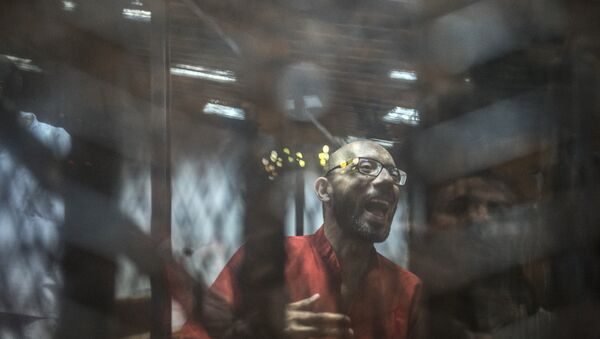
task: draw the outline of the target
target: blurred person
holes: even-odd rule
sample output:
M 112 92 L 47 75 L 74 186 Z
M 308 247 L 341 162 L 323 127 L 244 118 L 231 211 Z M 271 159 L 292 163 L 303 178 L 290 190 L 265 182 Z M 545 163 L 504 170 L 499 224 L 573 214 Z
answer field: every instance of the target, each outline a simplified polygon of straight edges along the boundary
M 423 279 L 426 289 L 431 338 L 465 339 L 502 338 L 550 338 L 541 324 L 549 324 L 550 314 L 538 312 L 539 306 L 532 286 L 523 274 L 522 259 L 526 250 L 522 248 L 523 240 L 527 235 L 527 219 L 515 212 L 517 197 L 503 180 L 487 175 L 463 178 L 443 185 L 434 192 L 428 211 L 429 219 L 425 236 L 416 246 L 417 250 L 413 254 L 413 268 Z M 531 318 L 536 312 L 539 317 Z
M 299 338 L 333 337 L 338 338 L 420 338 L 422 333 L 422 321 L 420 303 L 421 282 L 415 275 L 401 268 L 375 251 L 373 244 L 387 239 L 400 194 L 400 190 L 406 179 L 406 174 L 397 168 L 391 155 L 381 146 L 371 141 L 358 141 L 343 146 L 331 155 L 329 171 L 315 181 L 315 192 L 323 204 L 324 224 L 313 235 L 289 237 L 284 241 L 288 259 L 285 266 L 286 289 L 288 300 L 284 332 L 286 337 Z M 235 313 L 241 302 L 239 272 L 244 254 L 244 246 L 235 253 L 209 290 L 225 298 Z M 180 335 L 181 338 L 204 338 L 209 337 L 203 329 L 188 323 Z
M 61 196 L 42 187 L 37 179 L 27 167 L 2 143 L 0 150 L 0 238 L 0 338 L 52 338 L 55 329 L 59 311 L 57 298 L 61 287 L 61 280 L 58 263 L 60 250 L 59 229 L 64 220 L 64 203 Z M 14 99 L 21 87 L 21 77 L 17 68 L 7 57 L 0 57 L 0 88 L 1 114 L 16 114 L 18 127 L 24 129 L 44 145 L 55 158 L 65 158 L 71 147 L 71 137 L 65 130 L 39 121 L 34 113 L 16 112 Z

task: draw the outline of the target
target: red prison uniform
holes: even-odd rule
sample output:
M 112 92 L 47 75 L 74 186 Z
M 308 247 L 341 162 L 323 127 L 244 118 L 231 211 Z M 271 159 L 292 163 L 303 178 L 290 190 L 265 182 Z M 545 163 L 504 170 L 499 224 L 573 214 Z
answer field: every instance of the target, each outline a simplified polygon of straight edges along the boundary
M 409 339 L 421 337 L 422 322 L 419 301 L 421 282 L 415 275 L 401 268 L 372 249 L 368 271 L 359 291 L 346 313 L 340 309 L 341 272 L 339 263 L 331 245 L 325 236 L 323 226 L 315 234 L 306 236 L 286 237 L 287 260 L 285 270 L 287 294 L 290 302 L 307 298 L 318 292 L 321 297 L 309 307 L 307 311 L 345 313 L 350 317 L 355 339 L 379 338 Z M 211 289 L 224 297 L 234 308 L 239 306 L 240 294 L 235 277 L 238 273 L 242 262 L 243 247 L 237 251 L 217 278 Z M 207 338 L 202 329 L 187 327 L 185 338 Z

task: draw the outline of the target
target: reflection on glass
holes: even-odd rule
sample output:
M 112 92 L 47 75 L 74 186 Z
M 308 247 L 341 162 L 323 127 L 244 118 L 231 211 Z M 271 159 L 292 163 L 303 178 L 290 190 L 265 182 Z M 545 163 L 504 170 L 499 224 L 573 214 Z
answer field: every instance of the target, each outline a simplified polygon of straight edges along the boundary
M 122 14 L 124 18 L 136 21 L 148 22 L 151 21 L 151 12 L 146 10 L 136 9 L 125 8 L 122 10 Z
M 420 122 L 420 117 L 419 113 L 416 109 L 401 107 L 397 106 L 390 111 L 385 115 L 381 118 L 384 122 L 396 124 L 402 123 L 412 125 L 418 125 Z
M 233 71 L 211 69 L 200 66 L 195 66 L 183 64 L 177 64 L 170 69 L 171 74 L 179 76 L 194 78 L 199 78 L 219 82 L 235 82 L 236 80 Z
M 389 77 L 393 79 L 403 80 L 408 81 L 415 81 L 419 78 L 418 77 L 417 73 L 413 71 L 399 70 L 391 70 L 389 73 Z
M 207 114 L 213 114 L 228 118 L 240 120 L 245 120 L 245 111 L 239 108 L 228 106 L 212 102 L 208 102 L 204 107 L 203 112 Z

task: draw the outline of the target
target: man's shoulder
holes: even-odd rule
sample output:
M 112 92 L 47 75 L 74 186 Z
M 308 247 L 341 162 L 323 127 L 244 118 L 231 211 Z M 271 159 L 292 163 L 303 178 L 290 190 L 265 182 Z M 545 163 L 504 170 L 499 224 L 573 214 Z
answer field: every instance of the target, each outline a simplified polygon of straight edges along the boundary
M 313 235 L 291 236 L 286 236 L 284 239 L 287 254 L 289 255 L 296 251 L 300 251 L 306 248 L 311 246 Z
M 285 239 L 286 242 L 295 243 L 305 243 L 310 241 L 315 235 L 313 234 L 306 234 L 308 235 L 294 236 L 286 236 Z
M 378 260 L 380 269 L 388 275 L 392 279 L 396 281 L 401 281 L 404 286 L 415 286 L 421 284 L 421 280 L 415 274 L 404 268 L 400 266 L 384 256 L 376 252 Z
M 313 235 L 305 235 L 301 236 L 284 236 L 284 244 L 287 256 L 289 257 L 293 257 L 297 254 L 301 253 L 305 254 L 307 248 L 311 247 Z M 226 267 L 236 269 L 241 266 L 246 250 L 246 243 L 243 243 L 238 249 L 232 256 L 229 261 Z

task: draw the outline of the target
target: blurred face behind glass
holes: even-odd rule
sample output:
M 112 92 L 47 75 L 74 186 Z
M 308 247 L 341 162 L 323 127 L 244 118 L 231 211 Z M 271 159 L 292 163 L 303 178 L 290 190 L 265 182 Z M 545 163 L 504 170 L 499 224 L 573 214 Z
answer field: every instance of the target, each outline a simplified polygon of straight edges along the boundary
M 442 188 L 435 198 L 430 225 L 432 231 L 470 230 L 483 237 L 492 237 L 498 235 L 507 235 L 519 230 L 513 230 L 514 224 L 508 222 L 507 215 L 514 202 L 513 194 L 503 184 L 499 182 L 478 177 L 472 177 L 459 180 Z
M 522 252 L 517 251 L 523 239 L 522 234 L 527 228 L 525 222 L 528 220 L 522 219 L 515 208 L 515 197 L 508 187 L 498 180 L 481 177 L 470 177 L 457 180 L 444 186 L 435 195 L 429 220 L 426 250 L 435 264 L 427 274 L 431 274 L 441 286 L 453 286 L 470 282 L 490 274 L 494 274 L 508 268 L 518 262 Z M 448 273 L 442 277 L 439 271 L 444 271 Z
M 374 177 L 361 173 L 351 166 L 335 169 L 328 175 L 333 191 L 331 204 L 335 218 L 341 229 L 348 234 L 370 242 L 382 242 L 388 237 L 400 194 L 400 189 L 386 168 L 382 169 L 378 176 Z M 391 156 L 384 148 L 377 144 L 368 142 L 360 142 L 347 145 L 348 149 L 332 158 L 332 165 L 358 157 L 373 159 L 382 163 L 385 167 L 396 166 Z
M 447 286 L 457 289 L 463 288 L 461 296 L 462 309 L 458 311 L 454 310 L 453 314 L 468 323 L 470 330 L 480 332 L 494 331 L 526 315 L 527 309 L 530 302 L 529 291 L 521 281 L 520 271 L 514 269 L 518 263 L 522 261 L 526 252 L 522 252 L 521 241 L 527 230 L 528 219 L 515 208 L 516 197 L 508 187 L 499 180 L 482 177 L 471 177 L 455 181 L 441 188 L 434 197 L 429 227 L 430 233 L 435 242 L 428 242 L 427 250 L 433 253 L 436 266 L 426 267 L 428 277 L 439 290 L 446 291 Z

